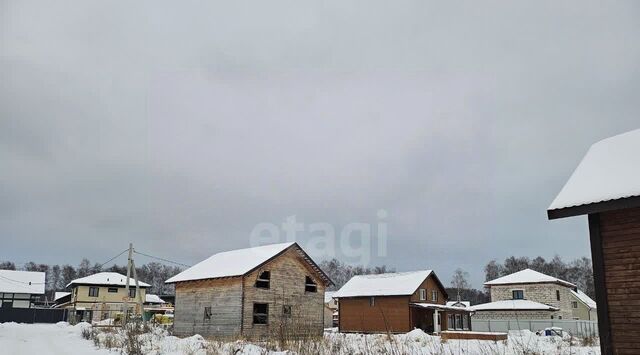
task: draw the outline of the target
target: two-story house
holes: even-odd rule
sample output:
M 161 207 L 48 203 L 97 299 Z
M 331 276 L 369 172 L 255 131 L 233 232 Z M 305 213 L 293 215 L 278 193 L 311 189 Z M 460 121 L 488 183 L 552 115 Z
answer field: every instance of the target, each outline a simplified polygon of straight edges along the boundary
M 125 302 L 128 302 L 130 308 L 136 307 L 135 303 L 138 296 L 133 278 L 130 278 L 129 285 L 129 293 L 126 292 L 126 286 L 127 276 L 113 272 L 101 272 L 71 281 L 67 286 L 71 291 L 69 302 L 57 306 L 74 310 L 76 320 L 93 321 L 99 321 L 104 319 L 116 317 L 118 312 L 122 312 Z M 146 300 L 146 291 L 151 285 L 140 281 L 139 283 L 142 301 Z
M 324 323 L 324 289 L 332 284 L 331 280 L 303 250 L 297 243 L 281 243 L 218 253 L 169 279 L 165 283 L 174 283 L 176 292 L 173 334 L 180 335 L 200 334 L 206 336 L 242 336 L 252 338 L 262 338 L 279 336 L 322 335 Z
M 530 269 L 526 269 L 487 282 L 483 285 L 490 289 L 491 302 L 470 307 L 475 312 L 473 316 L 476 319 L 566 319 L 581 319 L 575 302 L 584 302 L 588 297 L 583 293 L 578 294 L 576 285 L 564 280 Z M 582 295 L 587 298 L 578 300 L 576 295 Z
M 427 332 L 438 333 L 442 330 L 471 330 L 471 325 L 468 310 L 459 307 L 447 306 L 448 296 L 444 287 L 436 275 L 432 270 L 354 276 L 339 290 L 332 296 L 338 300 L 339 308 L 339 332 L 376 333 L 405 333 L 417 327 Z

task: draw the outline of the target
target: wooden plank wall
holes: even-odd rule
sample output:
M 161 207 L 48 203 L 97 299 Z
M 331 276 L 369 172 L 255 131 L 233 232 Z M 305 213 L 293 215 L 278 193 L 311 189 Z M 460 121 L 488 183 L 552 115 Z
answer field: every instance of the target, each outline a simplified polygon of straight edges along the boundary
M 288 336 L 305 336 L 310 335 L 321 336 L 324 328 L 324 295 L 325 287 L 322 280 L 318 276 L 300 256 L 295 249 L 291 249 L 253 272 L 245 276 L 244 285 L 243 336 L 257 339 L 269 337 L 280 337 L 279 332 L 286 332 Z M 269 303 L 269 320 L 267 325 L 253 324 L 253 303 Z M 271 271 L 270 289 L 255 288 L 255 282 L 262 271 Z M 317 292 L 305 292 L 305 276 L 311 277 L 317 283 Z M 283 305 L 291 306 L 292 313 L 290 317 L 284 317 L 283 312 Z
M 181 282 L 176 284 L 176 297 L 174 323 L 174 334 L 179 336 L 198 334 L 205 336 L 240 336 L 242 277 L 234 278 Z M 204 307 L 211 307 L 212 319 L 206 320 L 204 316 Z
M 344 298 L 339 299 L 339 324 L 341 332 L 361 332 L 366 333 L 407 332 L 411 330 L 410 319 L 409 296 L 388 296 L 386 297 L 375 297 L 375 306 L 370 306 L 370 297 Z
M 614 354 L 640 354 L 640 207 L 609 212 L 600 214 L 600 233 L 602 240 L 602 247 L 608 303 L 611 334 Z

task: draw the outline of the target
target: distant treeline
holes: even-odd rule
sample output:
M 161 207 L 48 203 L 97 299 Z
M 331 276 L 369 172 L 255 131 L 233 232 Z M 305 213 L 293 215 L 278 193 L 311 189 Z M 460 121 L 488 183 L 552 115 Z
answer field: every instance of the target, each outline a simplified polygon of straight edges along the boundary
M 542 257 L 533 258 L 512 256 L 505 259 L 502 264 L 493 259 L 485 267 L 485 280 L 491 280 L 528 268 L 574 283 L 593 299 L 595 295 L 591 259 L 584 257 L 566 263 L 557 255 L 548 262 Z M 103 271 L 117 272 L 126 275 L 126 266 L 114 265 L 104 269 L 99 263 L 92 264 L 88 259 L 84 258 L 77 267 L 69 265 L 51 265 L 29 262 L 19 269 L 29 271 L 38 271 L 46 273 L 46 289 L 49 299 L 55 291 L 64 291 L 66 285 L 74 279 L 86 276 Z M 389 273 L 396 270 L 385 265 L 369 267 L 358 265 L 352 266 L 334 258 L 334 259 L 322 261 L 319 266 L 335 283 L 331 290 L 339 289 L 350 279 L 355 275 Z M 181 267 L 169 266 L 156 262 L 151 262 L 136 268 L 138 276 L 141 280 L 152 285 L 149 293 L 160 294 L 174 294 L 174 285 L 166 285 L 164 281 L 182 271 Z M 461 300 L 469 301 L 473 304 L 485 303 L 491 301 L 488 292 L 470 287 L 468 280 L 468 273 L 458 269 L 450 283 L 443 282 L 451 300 L 456 300 L 459 289 Z M 0 262 L 0 269 L 16 270 L 16 265 L 12 262 Z M 452 287 L 446 287 L 448 283 Z

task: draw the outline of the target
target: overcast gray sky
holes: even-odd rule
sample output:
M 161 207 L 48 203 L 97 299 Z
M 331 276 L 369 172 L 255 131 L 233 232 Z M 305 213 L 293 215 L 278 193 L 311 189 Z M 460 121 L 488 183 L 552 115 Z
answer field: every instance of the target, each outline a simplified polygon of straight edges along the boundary
M 220 250 L 249 246 L 249 233 L 258 222 L 280 223 L 293 214 L 302 223 L 327 222 L 339 229 L 351 222 L 377 223 L 376 211 L 386 210 L 389 235 L 388 256 L 371 260 L 405 270 L 432 268 L 447 282 L 456 266 L 469 271 L 474 285 L 480 287 L 485 262 L 516 255 L 574 258 L 589 255 L 586 217 L 547 222 L 545 210 L 593 141 L 640 127 L 640 5 L 636 2 L 517 2 L 338 1 L 172 2 L 33 2 L 0 0 L 0 260 L 77 264 L 84 257 L 103 262 L 132 243 L 141 251 L 192 264 Z

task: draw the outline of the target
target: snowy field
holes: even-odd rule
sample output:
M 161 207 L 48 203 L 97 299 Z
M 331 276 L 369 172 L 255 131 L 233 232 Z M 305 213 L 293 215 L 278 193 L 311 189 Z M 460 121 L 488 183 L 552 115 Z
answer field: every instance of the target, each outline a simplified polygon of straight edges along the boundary
M 333 332 L 327 332 L 323 339 L 289 343 L 285 351 L 279 350 L 277 344 L 252 344 L 244 341 L 226 342 L 207 340 L 198 335 L 181 339 L 170 335 L 164 330 L 155 327 L 151 332 L 135 336 L 143 354 L 158 355 L 184 355 L 237 354 L 249 355 L 304 354 L 392 354 L 457 355 L 461 354 L 500 355 L 520 354 L 593 355 L 600 353 L 597 344 L 586 346 L 582 340 L 568 337 L 540 337 L 528 331 L 510 332 L 508 342 L 479 341 L 475 340 L 450 340 L 442 343 L 440 337 L 427 335 L 418 329 L 406 334 L 389 337 L 385 335 L 340 334 Z M 21 355 L 42 354 L 113 354 L 126 353 L 128 338 L 123 332 L 109 332 L 95 331 L 86 323 L 71 326 L 66 323 L 33 325 L 27 324 L 5 323 L 0 325 L 0 353 Z M 91 333 L 93 339 L 85 339 Z

